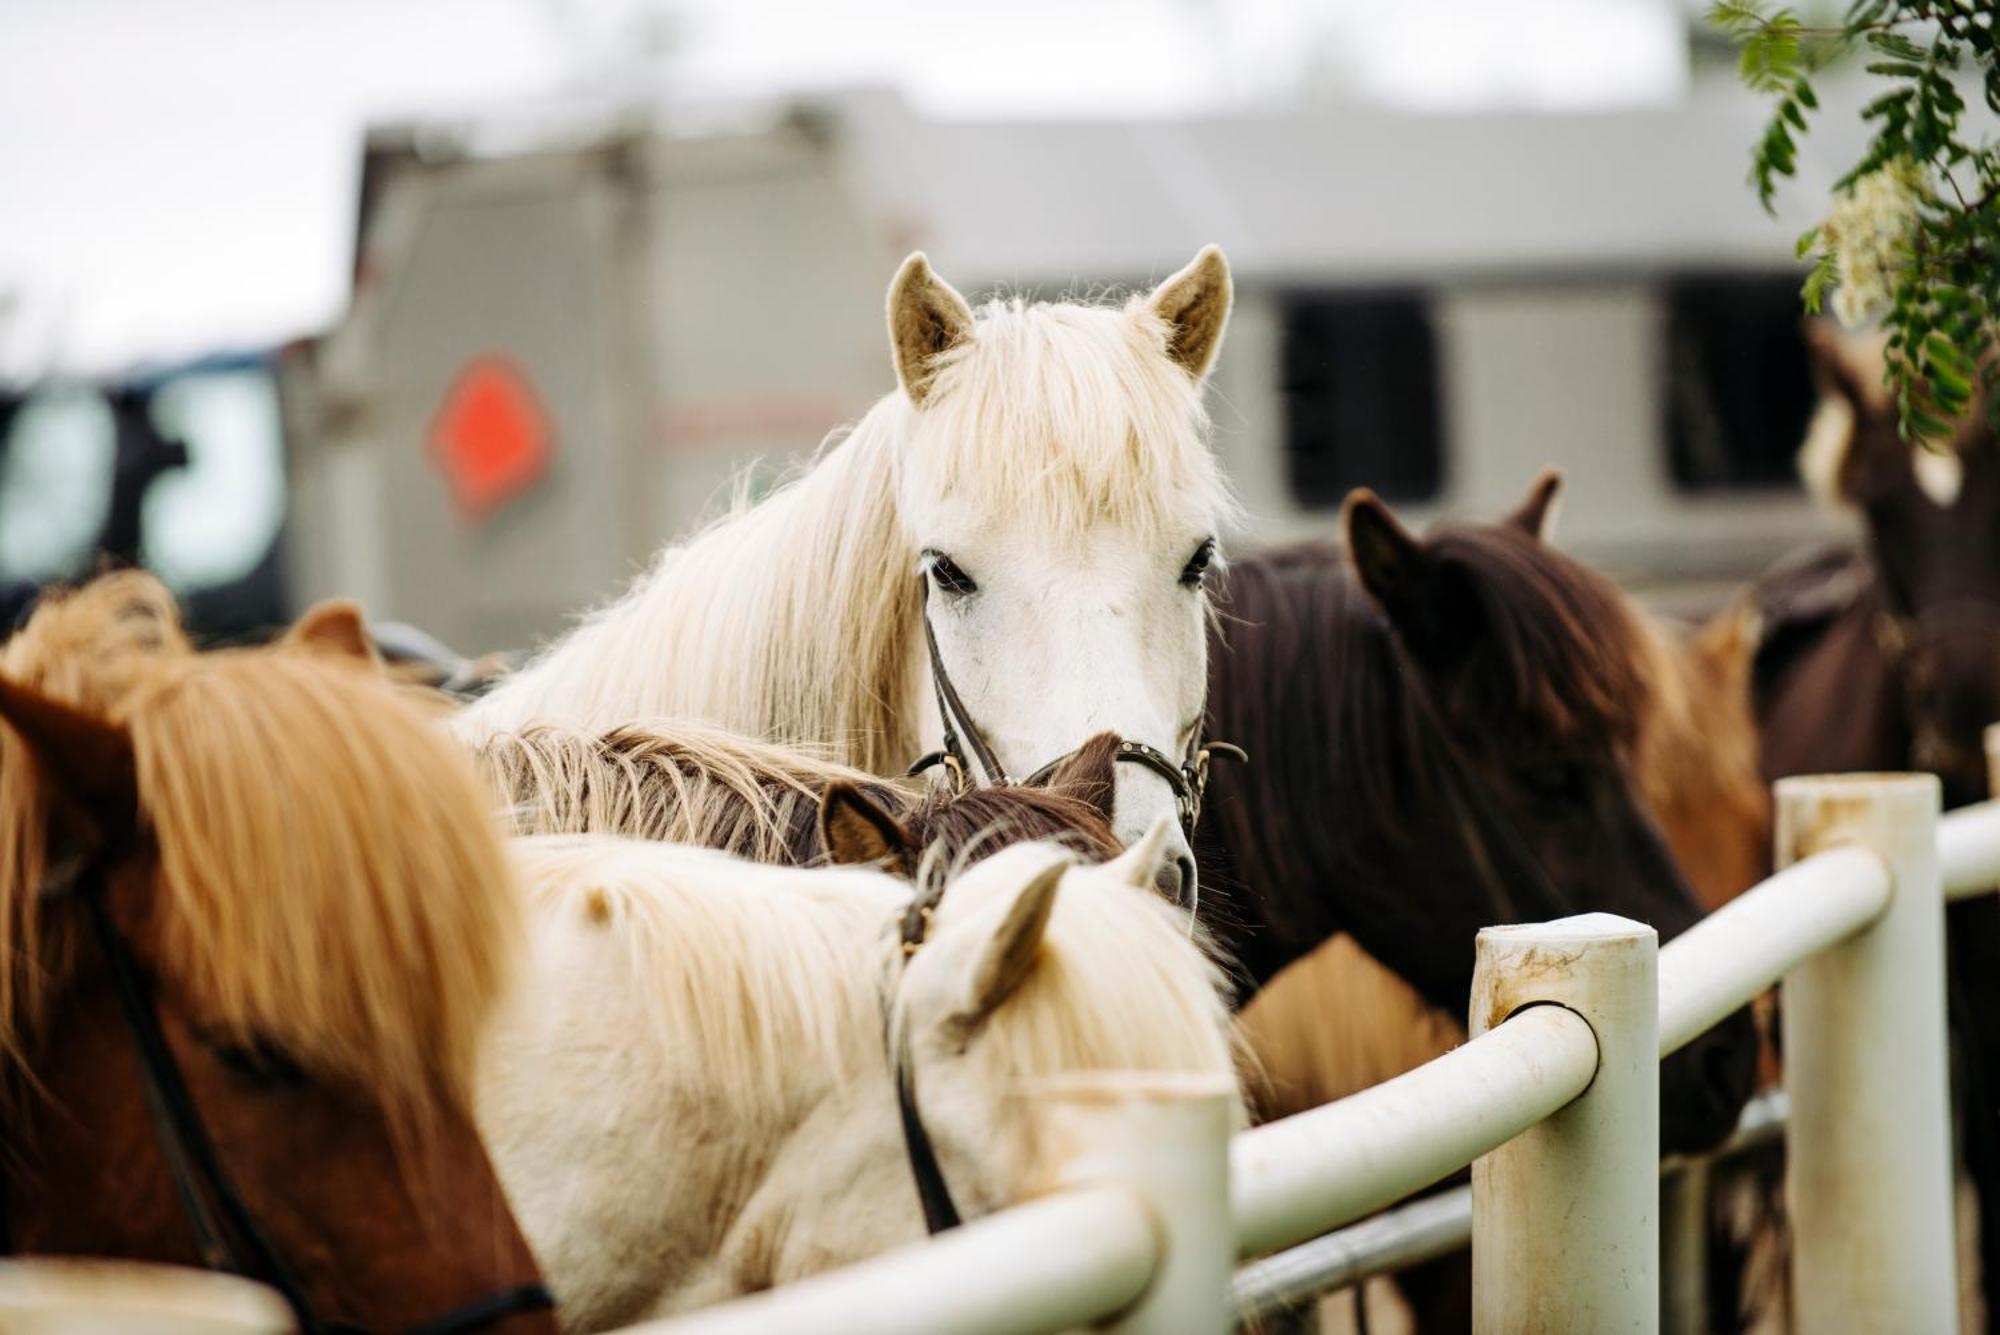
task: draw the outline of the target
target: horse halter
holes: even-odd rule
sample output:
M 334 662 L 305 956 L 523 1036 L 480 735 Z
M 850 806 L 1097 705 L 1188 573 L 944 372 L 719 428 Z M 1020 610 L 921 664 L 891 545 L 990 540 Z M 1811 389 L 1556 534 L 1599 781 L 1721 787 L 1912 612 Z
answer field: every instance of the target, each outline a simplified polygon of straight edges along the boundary
M 241 1198 L 220 1157 L 161 1025 L 151 983 L 107 909 L 102 867 L 95 861 L 69 875 L 59 873 L 41 890 L 44 899 L 74 898 L 81 902 L 113 982 L 120 1010 L 140 1064 L 148 1110 L 160 1152 L 206 1268 L 257 1280 L 276 1290 L 291 1309 L 302 1335 L 370 1335 L 366 1327 L 321 1317 L 296 1277 Z M 408 1335 L 467 1335 L 522 1313 L 554 1308 L 553 1297 L 541 1283 L 507 1288 L 408 1328 Z
M 943 1173 L 936 1149 L 922 1118 L 909 1057 L 906 1033 L 901 1043 L 894 1042 L 892 1018 L 893 988 L 884 1007 L 885 1043 L 896 1090 L 900 1126 L 907 1158 L 929 1235 L 936 1235 L 961 1225 L 962 1218 Z M 899 959 L 905 964 L 924 945 L 947 882 L 940 876 L 933 885 L 919 889 L 898 919 Z
M 1075 751 L 1058 756 L 1019 781 L 1009 777 L 961 698 L 943 661 L 928 611 L 929 584 L 920 574 L 925 600 L 923 623 L 932 677 L 943 728 L 943 746 L 918 758 L 906 772 L 911 778 L 940 765 L 950 771 L 960 792 L 972 784 L 971 764 L 976 762 L 984 782 L 995 785 L 1022 783 L 1031 787 L 1045 783 Z M 1197 726 L 1180 761 L 1143 742 L 1120 738 L 1113 762 L 1137 764 L 1162 777 L 1174 794 L 1177 819 L 1190 840 L 1201 813 L 1212 760 L 1219 756 L 1242 762 L 1249 758 L 1243 749 L 1229 742 L 1204 741 Z

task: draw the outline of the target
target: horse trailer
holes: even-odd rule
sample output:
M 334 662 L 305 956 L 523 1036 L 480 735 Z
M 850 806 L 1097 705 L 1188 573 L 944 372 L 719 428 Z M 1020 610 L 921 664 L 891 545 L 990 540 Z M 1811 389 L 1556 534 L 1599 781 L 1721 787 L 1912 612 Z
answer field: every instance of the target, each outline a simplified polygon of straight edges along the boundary
M 351 313 L 286 366 L 293 513 L 288 530 L 294 598 L 356 593 L 376 616 L 415 622 L 468 649 L 526 645 L 617 590 L 662 543 L 746 490 L 756 495 L 894 384 L 879 297 L 899 258 L 919 247 L 966 293 L 1073 291 L 1080 282 L 1143 286 L 1211 240 L 1229 252 L 1239 297 L 1210 400 L 1218 449 L 1263 541 L 1332 533 L 1344 493 L 1365 484 L 1417 515 L 1496 512 L 1547 462 L 1569 474 L 1564 546 L 1661 596 L 1709 601 L 1789 548 L 1837 532 L 1794 483 L 1791 462 L 1814 399 L 1799 330 L 1794 219 L 1767 218 L 1743 183 L 1762 108 L 1742 94 L 1700 84 L 1687 106 L 1599 115 L 1410 116 L 1350 108 L 1169 122 L 989 124 L 928 120 L 891 96 L 870 95 L 551 128 L 545 115 L 528 135 L 495 123 L 378 130 L 367 145 Z M 1823 197 L 1843 139 L 1831 114 L 1802 166 L 1799 198 Z

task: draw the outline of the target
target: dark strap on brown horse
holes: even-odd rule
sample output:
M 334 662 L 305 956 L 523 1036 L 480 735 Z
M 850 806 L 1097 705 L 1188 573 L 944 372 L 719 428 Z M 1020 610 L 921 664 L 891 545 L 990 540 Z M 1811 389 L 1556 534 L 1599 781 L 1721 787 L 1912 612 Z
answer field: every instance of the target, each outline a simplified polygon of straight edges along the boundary
M 92 866 L 77 878 L 73 894 L 81 900 L 112 979 L 120 1009 L 139 1060 L 145 1097 L 159 1147 L 207 1268 L 241 1275 L 268 1284 L 280 1294 L 294 1314 L 304 1335 L 366 1335 L 365 1327 L 321 1318 L 301 1285 L 243 1201 L 220 1158 L 159 1021 L 150 984 L 109 914 L 100 870 Z M 542 1284 L 529 1284 L 504 1290 L 411 1328 L 413 1335 L 459 1335 L 484 1328 L 518 1313 L 552 1308 L 554 1300 Z

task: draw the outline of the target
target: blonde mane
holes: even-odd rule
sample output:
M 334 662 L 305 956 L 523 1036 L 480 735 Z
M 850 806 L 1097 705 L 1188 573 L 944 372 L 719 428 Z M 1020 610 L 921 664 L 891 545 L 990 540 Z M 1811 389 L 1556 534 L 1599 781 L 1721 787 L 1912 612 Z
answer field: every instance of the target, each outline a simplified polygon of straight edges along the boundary
M 455 727 L 469 741 L 543 720 L 600 728 L 649 715 L 697 719 L 778 742 L 829 745 L 833 758 L 873 774 L 894 773 L 915 754 L 922 596 L 912 509 L 950 499 L 1011 516 L 1030 506 L 1054 543 L 1074 542 L 1112 522 L 1149 534 L 1170 506 L 1206 505 L 1220 523 L 1235 513 L 1207 443 L 1198 384 L 1166 354 L 1167 327 L 1136 297 L 1128 309 L 996 301 L 980 311 L 973 336 L 943 358 L 922 413 L 899 390 L 881 399 L 846 436 L 832 438 L 802 474 L 759 505 L 735 512 L 664 552 L 630 590 L 457 718 Z
M 663 1069 L 723 1093 L 742 1118 L 796 1117 L 782 1095 L 809 1091 L 801 1067 L 848 1074 L 883 1061 L 883 1005 L 897 947 L 891 924 L 910 896 L 908 885 L 868 870 L 759 867 L 722 854 L 609 836 L 547 836 L 515 839 L 514 856 L 538 913 L 605 929 L 618 940 L 630 976 L 644 989 Z M 1078 866 L 1066 875 L 1108 883 L 1068 885 L 1058 897 L 1036 966 L 972 1044 L 998 1090 L 1024 1079 L 1086 1069 L 1230 1071 L 1234 1060 L 1222 974 L 1206 953 L 1189 948 L 1185 919 L 1151 893 L 1117 883 L 1111 870 Z M 1021 880 L 1016 868 L 1071 856 L 1050 844 L 1022 844 L 995 855 L 954 884 L 937 909 L 937 932 L 995 907 Z
M 127 571 L 109 574 L 79 588 L 45 593 L 25 627 L 0 645 L 0 674 L 53 698 L 94 713 L 107 713 L 154 659 L 192 654 L 170 592 L 150 575 Z M 42 1022 L 47 978 L 66 972 L 72 943 L 67 933 L 44 932 L 38 890 L 47 869 L 47 837 L 53 812 L 38 769 L 13 731 L 0 723 L 0 1067 L 23 1064 L 26 1044 Z
M 887 951 L 886 925 L 907 898 L 908 888 L 877 872 L 836 868 L 804 870 L 745 863 L 727 854 L 611 835 L 525 836 L 512 841 L 512 856 L 537 917 L 601 930 L 610 936 L 642 994 L 662 1069 L 726 1095 L 738 1117 L 758 1120 L 795 1114 L 780 1097 L 798 1086 L 801 1065 L 842 1072 L 862 1064 L 881 1040 L 878 985 Z
M 508 979 L 520 932 L 519 910 L 483 793 L 461 754 L 407 691 L 331 655 L 291 648 L 185 653 L 170 607 L 120 596 L 100 585 L 42 611 L 5 653 L 5 670 L 23 681 L 66 683 L 61 695 L 126 727 L 133 743 L 140 816 L 158 851 L 145 944 L 206 1025 L 271 1041 L 311 1069 L 350 1078 L 374 1090 L 393 1117 L 412 1125 L 447 1099 L 464 1106 L 478 1034 Z M 0 726 L 0 846 L 8 853 L 0 889 L 8 938 L 0 942 L 0 1050 L 23 1062 L 36 1024 L 64 976 L 35 923 L 33 904 L 46 868 L 47 795 L 32 791 L 35 767 L 15 733 Z M 78 647 L 119 642 L 145 651 L 79 656 Z M 92 636 L 87 611 L 103 612 Z

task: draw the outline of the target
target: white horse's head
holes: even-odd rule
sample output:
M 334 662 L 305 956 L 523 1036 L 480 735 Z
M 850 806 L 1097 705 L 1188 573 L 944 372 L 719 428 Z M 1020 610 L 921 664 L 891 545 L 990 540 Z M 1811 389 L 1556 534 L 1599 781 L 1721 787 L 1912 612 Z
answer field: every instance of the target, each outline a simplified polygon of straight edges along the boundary
M 1104 730 L 1181 762 L 1197 739 L 1205 702 L 1207 603 L 1203 581 L 1234 507 L 1207 444 L 1201 385 L 1218 352 L 1232 297 L 1228 266 L 1213 246 L 1159 287 L 1118 307 L 994 301 L 977 313 L 916 254 L 906 261 L 889 291 L 889 324 L 905 414 L 896 480 L 898 511 L 926 586 L 926 612 L 946 676 L 964 706 L 958 732 L 976 731 L 1004 773 L 1022 779 Z M 1128 843 L 1176 803 L 1170 781 L 1142 764 L 1120 765 L 1113 826 Z M 1175 828 L 1160 885 L 1178 903 L 1194 902 L 1194 866 L 1186 836 Z M 929 735 L 942 738 L 943 720 L 933 719 Z
M 1218 967 L 1188 932 L 1186 914 L 1160 901 L 1152 888 L 1163 841 L 1143 837 L 1128 856 L 1096 867 L 1073 864 L 1066 853 L 1047 844 L 1015 845 L 955 876 L 938 905 L 929 939 L 909 961 L 894 997 L 891 1047 L 907 1065 L 916 1106 L 955 1204 L 969 1217 L 1014 1204 L 1034 1189 L 1050 1167 L 1038 1103 L 1021 1095 L 1038 1081 L 1086 1072 L 1122 1071 L 1236 1077 L 1226 985 Z

